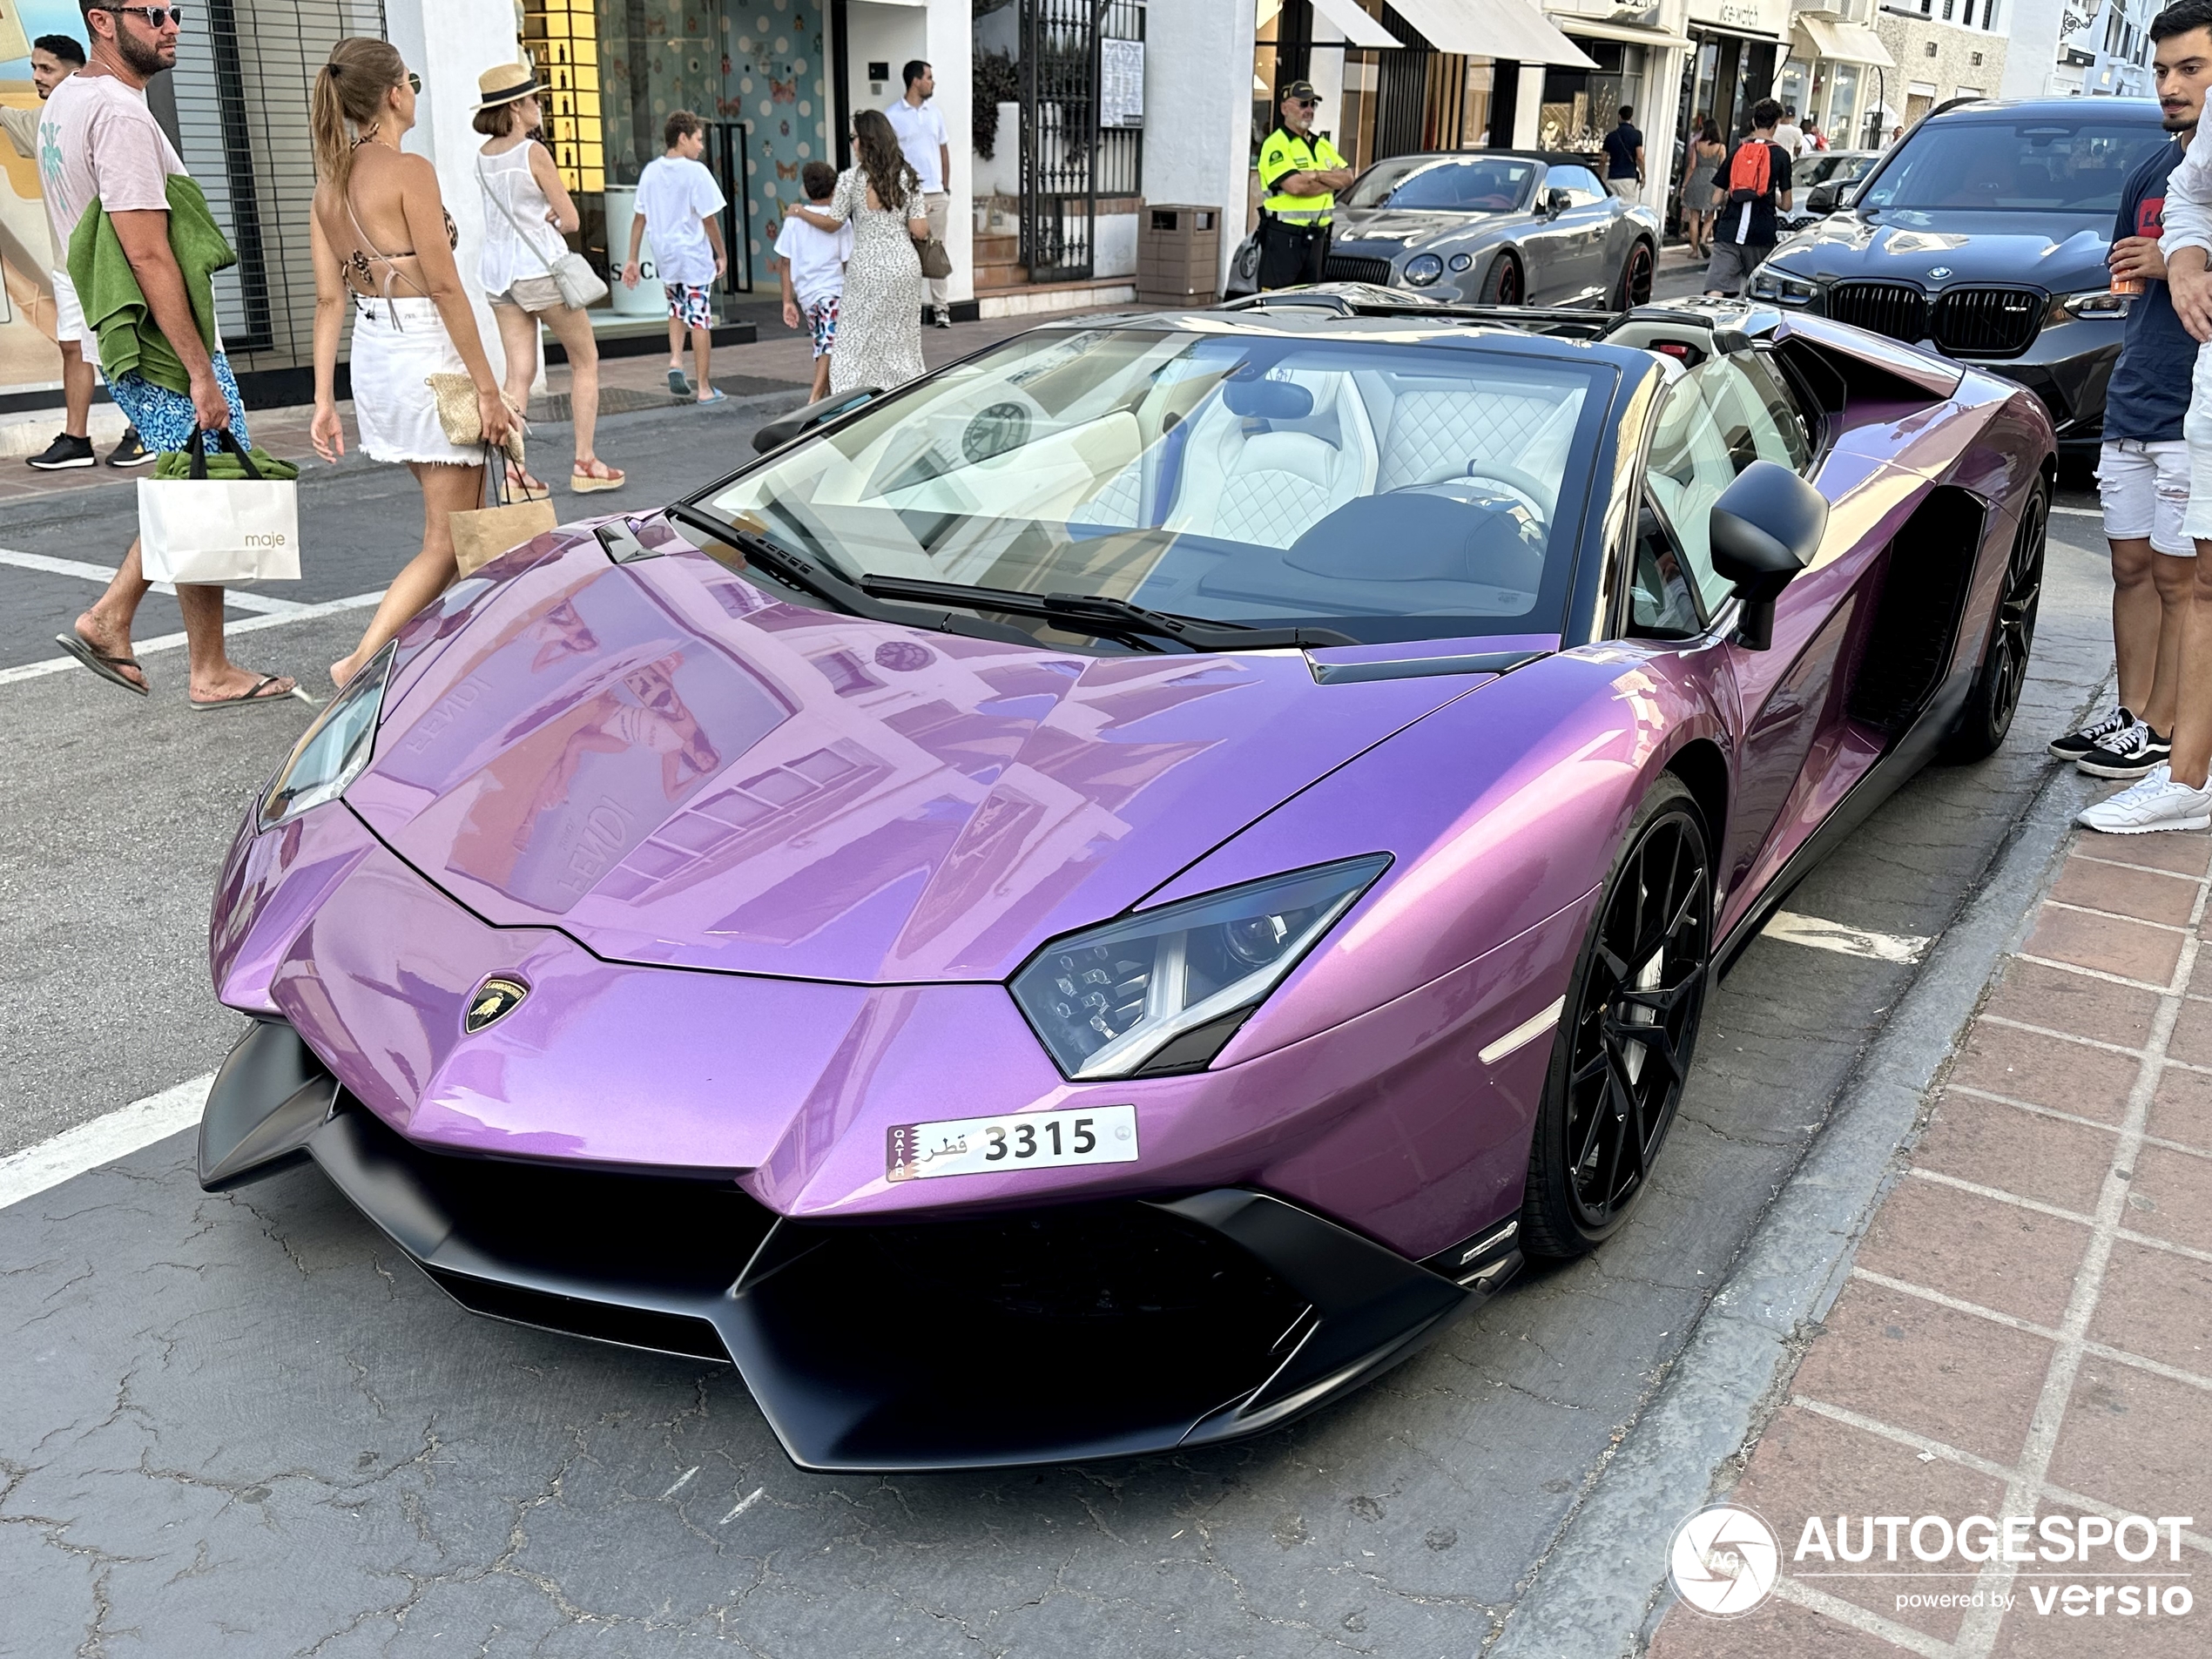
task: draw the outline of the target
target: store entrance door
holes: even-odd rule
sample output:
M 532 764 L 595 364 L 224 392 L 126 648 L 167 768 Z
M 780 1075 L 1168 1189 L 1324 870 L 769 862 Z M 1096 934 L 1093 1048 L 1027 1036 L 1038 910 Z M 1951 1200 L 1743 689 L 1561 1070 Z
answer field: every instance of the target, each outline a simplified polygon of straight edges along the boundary
M 749 205 L 747 133 L 744 123 L 737 121 L 710 121 L 706 127 L 706 148 L 701 159 L 714 176 L 725 202 L 720 225 L 729 260 L 724 287 L 730 293 L 751 293 L 754 287 Z

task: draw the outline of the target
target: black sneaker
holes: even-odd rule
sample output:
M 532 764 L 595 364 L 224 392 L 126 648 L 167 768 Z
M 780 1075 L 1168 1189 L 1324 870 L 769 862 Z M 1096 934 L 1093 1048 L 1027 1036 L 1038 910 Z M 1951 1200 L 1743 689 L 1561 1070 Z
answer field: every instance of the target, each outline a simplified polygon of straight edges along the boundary
M 2076 760 L 2077 770 L 2101 778 L 2131 780 L 2140 779 L 2170 759 L 2170 738 L 2161 738 L 2144 722 L 2137 721 Z
M 88 437 L 77 437 L 65 434 L 58 435 L 44 452 L 28 459 L 28 466 L 39 470 L 55 470 L 92 467 L 97 463 L 93 448 Z
M 2047 745 L 2047 752 L 2060 759 L 2078 761 L 2102 744 L 2137 724 L 2136 717 L 2126 707 L 2121 706 L 2085 726 L 2054 740 Z
M 135 426 L 129 426 L 114 450 L 106 458 L 106 465 L 117 468 L 133 468 L 145 464 L 157 459 L 156 453 L 146 449 Z

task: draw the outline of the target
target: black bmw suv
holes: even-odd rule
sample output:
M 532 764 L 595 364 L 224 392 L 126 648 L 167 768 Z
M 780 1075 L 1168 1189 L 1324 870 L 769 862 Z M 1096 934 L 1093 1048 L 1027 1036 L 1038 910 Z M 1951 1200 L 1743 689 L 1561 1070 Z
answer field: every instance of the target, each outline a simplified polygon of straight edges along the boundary
M 2079 98 L 2008 102 L 1974 100 L 1947 108 L 1919 123 L 1864 179 L 1845 187 L 1837 212 L 1783 243 L 1755 273 L 1749 291 L 1755 299 L 1815 311 L 2002 374 L 2033 389 L 2048 408 L 2062 447 L 2077 454 L 2094 448 L 2101 435 L 2107 383 L 2121 345 L 2125 301 L 2109 294 L 2106 260 L 2123 181 L 2153 148 L 2169 140 L 2153 100 Z

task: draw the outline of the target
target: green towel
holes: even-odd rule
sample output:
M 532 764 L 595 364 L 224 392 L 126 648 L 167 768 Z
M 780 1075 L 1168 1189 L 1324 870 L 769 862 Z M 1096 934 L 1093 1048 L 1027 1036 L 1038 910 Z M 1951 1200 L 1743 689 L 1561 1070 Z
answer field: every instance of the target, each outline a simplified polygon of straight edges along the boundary
M 295 481 L 300 469 L 295 463 L 273 457 L 256 445 L 246 450 L 263 481 Z M 207 480 L 244 481 L 249 476 L 235 455 L 226 448 L 219 448 L 207 455 L 206 474 Z M 156 462 L 153 475 L 158 479 L 183 480 L 191 477 L 191 456 L 188 450 L 163 453 Z
M 134 273 L 106 214 L 96 199 L 86 209 L 70 240 L 68 269 L 87 321 L 97 336 L 101 368 L 111 377 L 134 372 L 149 383 L 189 396 L 191 385 L 182 361 L 156 324 Z M 179 266 L 202 343 L 212 355 L 217 347 L 212 274 L 237 263 L 237 258 L 212 215 L 200 188 L 185 175 L 171 175 L 166 181 L 170 245 Z

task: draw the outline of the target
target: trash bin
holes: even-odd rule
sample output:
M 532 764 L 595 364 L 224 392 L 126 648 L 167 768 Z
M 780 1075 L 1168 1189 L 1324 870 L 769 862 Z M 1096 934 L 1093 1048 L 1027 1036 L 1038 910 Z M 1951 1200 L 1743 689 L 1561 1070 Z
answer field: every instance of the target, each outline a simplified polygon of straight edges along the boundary
M 1170 305 L 1211 304 L 1219 285 L 1220 209 L 1215 207 L 1180 204 L 1149 205 L 1143 211 L 1139 239 L 1136 296 L 1141 302 Z

